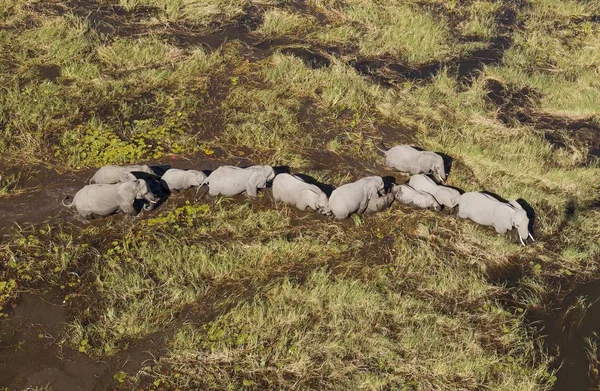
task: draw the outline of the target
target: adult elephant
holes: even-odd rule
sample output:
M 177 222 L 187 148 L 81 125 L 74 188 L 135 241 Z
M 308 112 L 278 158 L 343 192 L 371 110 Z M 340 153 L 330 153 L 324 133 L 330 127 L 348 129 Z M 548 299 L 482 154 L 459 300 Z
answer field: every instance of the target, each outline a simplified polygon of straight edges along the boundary
M 446 179 L 446 175 L 443 157 L 435 152 L 427 151 L 420 151 L 408 145 L 398 145 L 386 150 L 377 147 L 385 156 L 385 165 L 402 172 L 410 173 L 411 175 L 432 173 L 438 179 L 443 183 Z
M 351 183 L 345 184 L 335 189 L 332 193 L 329 199 L 329 208 L 337 220 L 347 219 L 351 214 L 363 214 L 368 209 L 369 203 L 384 195 L 384 183 L 383 178 L 376 176 L 372 176 L 363 178 Z
M 529 219 L 526 212 L 516 200 L 510 200 L 508 203 L 500 201 L 488 194 L 477 192 L 470 192 L 461 195 L 458 205 L 458 216 L 462 218 L 467 218 L 479 224 L 489 226 L 493 226 L 498 233 L 502 234 L 515 228 L 517 229 L 520 241 L 523 246 L 528 237 L 534 240 L 529 230 Z
M 201 186 L 205 184 L 209 186 L 209 195 L 215 196 L 220 194 L 226 196 L 232 196 L 246 192 L 251 197 L 257 197 L 258 193 L 258 189 L 262 189 L 266 187 L 267 182 L 272 181 L 275 177 L 275 171 L 271 166 L 265 165 L 258 165 L 245 168 L 230 166 L 221 166 L 211 173 L 200 185 Z
M 71 207 L 75 206 L 80 216 L 86 219 L 92 219 L 109 215 L 120 211 L 134 216 L 139 213 L 134 206 L 135 199 L 148 200 L 150 207 L 145 210 L 151 210 L 153 205 L 157 202 L 153 193 L 146 182 L 142 178 L 137 180 L 114 184 L 98 184 L 86 185 L 75 194 L 73 201 L 69 204 L 65 203 L 66 197 L 61 203 L 66 207 Z

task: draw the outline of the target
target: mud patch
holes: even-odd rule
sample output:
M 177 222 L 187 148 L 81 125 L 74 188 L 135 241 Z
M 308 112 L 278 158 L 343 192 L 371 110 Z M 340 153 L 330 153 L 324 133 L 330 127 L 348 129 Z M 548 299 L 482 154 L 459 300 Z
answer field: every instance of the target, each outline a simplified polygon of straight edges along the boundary
M 61 351 L 57 344 L 59 340 L 61 331 L 66 321 L 66 308 L 58 295 L 35 296 L 30 294 L 24 294 L 20 303 L 9 318 L 0 324 L 0 383 L 14 389 L 20 389 L 32 386 L 41 386 L 48 385 L 57 390 L 93 390 L 99 382 L 99 378 L 107 369 L 106 364 L 93 362 L 85 356 L 79 353 Z
M 313 69 L 322 68 L 326 68 L 330 66 L 331 60 L 326 56 L 322 54 L 317 53 L 307 48 L 297 47 L 290 47 L 281 49 L 281 53 L 287 55 L 292 55 L 296 57 L 301 59 L 307 66 Z
M 598 337 L 600 333 L 600 281 L 596 281 L 578 287 L 569 293 L 561 302 L 556 311 L 559 315 L 546 321 L 548 331 L 547 344 L 558 347 L 560 356 L 556 363 L 558 370 L 554 391 L 560 391 L 585 390 L 598 389 L 600 382 L 598 375 L 600 357 L 597 352 L 590 352 L 588 341 L 596 344 L 600 343 Z M 584 305 L 575 305 L 579 302 Z
M 60 77 L 61 73 L 61 69 L 59 66 L 55 65 L 44 65 L 46 66 L 42 66 L 38 67 L 39 76 L 44 79 L 50 80 L 54 80 Z

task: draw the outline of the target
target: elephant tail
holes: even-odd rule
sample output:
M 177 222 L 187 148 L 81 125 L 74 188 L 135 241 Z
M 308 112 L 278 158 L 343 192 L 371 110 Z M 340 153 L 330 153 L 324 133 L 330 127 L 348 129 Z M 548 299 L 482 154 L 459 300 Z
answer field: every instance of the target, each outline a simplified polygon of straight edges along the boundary
M 69 204 L 66 204 L 65 202 L 68 198 L 72 197 L 68 195 L 66 196 L 65 196 L 61 202 L 62 205 L 69 208 L 73 206 L 74 205 L 74 201 Z
M 384 153 L 384 154 L 390 149 L 386 147 L 383 142 L 383 138 L 380 143 L 380 144 L 383 148 L 383 149 L 378 146 L 373 139 L 373 144 L 377 150 L 378 150 Z
M 199 185 L 198 188 L 199 188 L 205 185 L 209 185 L 209 177 L 210 175 L 205 178 L 204 179 Z
M 204 180 L 201 185 L 197 187 L 195 194 L 197 198 L 198 193 L 202 187 L 203 183 L 204 185 Z M 208 192 L 208 190 L 207 190 L 198 198 L 196 199 L 198 200 L 202 199 Z

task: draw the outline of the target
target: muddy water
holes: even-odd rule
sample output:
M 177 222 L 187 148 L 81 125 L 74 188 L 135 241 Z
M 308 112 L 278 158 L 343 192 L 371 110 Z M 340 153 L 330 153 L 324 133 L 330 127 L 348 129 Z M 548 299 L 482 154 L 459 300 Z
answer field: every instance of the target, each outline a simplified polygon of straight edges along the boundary
M 558 371 L 554 391 L 586 391 L 590 389 L 598 389 L 598 374 L 593 375 L 594 369 L 598 369 L 596 363 L 591 363 L 588 356 L 586 338 L 591 338 L 594 342 L 599 343 L 600 329 L 600 280 L 577 287 L 565 298 L 560 306 L 558 319 L 550 320 L 548 326 L 549 330 L 548 343 L 559 348 L 560 357 L 557 365 L 562 365 Z M 580 298 L 590 305 L 584 313 L 576 311 L 569 313 L 568 308 Z M 592 357 L 593 361 L 600 359 L 600 357 Z
M 0 385 L 13 389 L 49 385 L 55 390 L 84 391 L 105 390 L 115 383 L 112 375 L 121 370 L 131 374 L 137 372 L 145 361 L 153 359 L 156 354 L 164 351 L 163 339 L 161 335 L 155 335 L 104 361 L 96 361 L 81 353 L 65 347 L 61 348 L 60 343 L 67 320 L 68 307 L 62 302 L 62 297 L 56 294 L 47 294 L 40 296 L 29 294 L 23 294 L 19 303 L 9 316 L 0 322 Z
M 33 174 L 26 174 L 25 179 L 19 184 L 19 188 L 23 189 L 22 193 L 12 196 L 4 197 L 0 203 L 0 234 L 5 233 L 17 225 L 38 224 L 58 218 L 72 220 L 72 214 L 66 213 L 66 208 L 61 205 L 62 199 L 66 196 L 75 194 L 93 174 L 93 170 L 88 170 L 81 172 L 60 174 L 56 171 L 44 168 Z
M 57 390 L 93 390 L 108 368 L 106 364 L 93 362 L 82 354 L 74 352 L 68 353 L 61 357 L 57 343 L 66 320 L 66 308 L 59 297 L 50 295 L 42 297 L 28 294 L 24 294 L 21 301 L 9 318 L 0 322 L 0 383 L 10 389 L 19 389 L 30 386 L 42 386 L 48 384 Z

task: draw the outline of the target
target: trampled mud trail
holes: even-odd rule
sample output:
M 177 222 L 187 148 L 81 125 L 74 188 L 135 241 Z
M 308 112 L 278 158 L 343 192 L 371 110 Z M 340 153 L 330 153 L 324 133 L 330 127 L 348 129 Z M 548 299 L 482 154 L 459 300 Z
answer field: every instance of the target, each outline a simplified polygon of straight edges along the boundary
M 0 234 L 5 233 L 17 225 L 32 224 L 39 224 L 57 218 L 73 220 L 73 213 L 66 213 L 66 208 L 60 203 L 67 194 L 73 196 L 89 179 L 93 170 L 88 170 L 81 172 L 60 174 L 53 170 L 41 169 L 38 173 L 30 174 L 18 185 L 22 192 L 14 196 L 8 196 L 3 198 L 0 204 Z
M 566 296 L 559 307 L 557 319 L 548 320 L 548 343 L 556 345 L 559 349 L 560 356 L 556 364 L 561 366 L 557 374 L 557 381 L 554 388 L 555 391 L 583 391 L 595 389 L 600 385 L 600 378 L 598 374 L 598 353 L 590 350 L 587 339 L 596 343 L 600 334 L 600 280 L 577 287 Z M 570 306 L 574 305 L 579 300 L 583 300 L 586 307 L 583 311 L 579 310 L 571 311 Z

